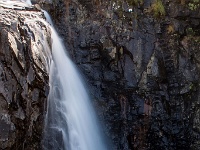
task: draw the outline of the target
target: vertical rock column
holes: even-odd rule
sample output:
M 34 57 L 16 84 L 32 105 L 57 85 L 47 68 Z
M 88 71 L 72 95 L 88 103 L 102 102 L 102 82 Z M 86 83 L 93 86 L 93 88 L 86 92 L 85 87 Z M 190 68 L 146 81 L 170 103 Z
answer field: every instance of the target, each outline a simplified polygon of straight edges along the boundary
M 0 77 L 0 149 L 26 149 L 33 150 L 40 149 L 40 143 L 42 135 L 46 99 L 48 94 L 48 76 L 46 68 L 45 59 L 46 58 L 44 42 L 45 36 L 50 38 L 48 29 L 40 20 L 34 21 L 37 18 L 43 18 L 43 14 L 33 8 L 28 10 L 22 9 L 16 10 L 4 8 L 0 6 Z

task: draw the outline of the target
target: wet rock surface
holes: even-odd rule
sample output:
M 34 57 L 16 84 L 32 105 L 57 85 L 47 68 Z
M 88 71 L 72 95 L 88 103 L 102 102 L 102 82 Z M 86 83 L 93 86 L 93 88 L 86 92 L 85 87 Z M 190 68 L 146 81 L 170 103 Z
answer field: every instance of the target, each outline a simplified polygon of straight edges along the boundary
M 199 149 L 199 105 L 200 101 L 199 96 L 199 62 L 198 57 L 200 49 L 200 37 L 199 24 L 200 20 L 199 9 L 192 9 L 190 4 L 199 5 L 190 1 L 161 1 L 165 9 L 165 16 L 156 16 L 150 8 L 154 1 L 143 1 L 144 3 L 131 7 L 131 13 L 125 3 L 122 10 L 113 9 L 111 3 L 103 0 L 85 0 L 73 1 L 67 0 L 65 1 L 57 1 L 54 6 L 48 7 L 50 11 L 57 29 L 62 37 L 67 47 L 72 58 L 77 64 L 82 71 L 87 83 L 90 88 L 89 91 L 98 114 L 103 123 L 107 137 L 113 142 L 113 149 L 122 150 L 138 150 L 147 149 L 152 150 Z
M 11 149 L 20 150 L 24 149 L 31 150 L 41 149 L 40 146 L 44 122 L 44 117 L 46 101 L 48 93 L 48 76 L 46 68 L 46 61 L 44 60 L 47 56 L 45 52 L 44 42 L 42 43 L 43 38 L 42 35 L 46 35 L 47 40 L 50 35 L 50 30 L 40 21 L 33 21 L 37 18 L 43 18 L 43 13 L 34 8 L 19 8 L 10 9 L 0 6 L 0 149 Z

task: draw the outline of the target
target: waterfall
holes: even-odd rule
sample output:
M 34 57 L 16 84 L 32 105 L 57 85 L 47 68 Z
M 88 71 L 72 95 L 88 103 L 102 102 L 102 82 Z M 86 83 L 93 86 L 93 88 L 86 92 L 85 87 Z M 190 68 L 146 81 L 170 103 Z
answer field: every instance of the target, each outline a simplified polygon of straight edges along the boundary
M 31 0 L 25 0 L 25 4 L 26 3 L 31 6 L 32 5 Z
M 75 66 L 69 58 L 63 45 L 61 40 L 57 34 L 53 26 L 51 26 L 52 38 L 52 55 L 53 59 L 51 62 L 49 77 L 50 77 L 50 90 L 48 100 L 48 108 L 47 112 L 43 143 L 44 149 L 53 150 L 61 149 L 68 150 L 105 150 L 107 149 L 103 141 L 103 138 L 99 129 L 96 117 L 85 87 L 83 84 L 80 74 L 77 70 Z M 53 24 L 47 12 L 44 13 L 49 23 Z
M 26 7 L 30 7 L 32 5 L 31 0 L 0 0 L 0 6 L 7 7 L 7 8 L 16 9 L 14 8 L 19 9 L 24 9 Z
M 39 42 L 43 43 L 43 47 L 46 47 L 46 52 L 43 52 L 45 55 L 40 54 L 42 59 L 46 55 L 48 57 L 43 59 L 45 61 L 47 70 L 49 73 L 49 84 L 50 88 L 47 105 L 47 114 L 46 114 L 44 131 L 42 143 L 42 149 L 47 150 L 107 150 L 107 146 L 104 144 L 104 140 L 99 128 L 95 113 L 86 90 L 86 88 L 83 84 L 82 78 L 74 65 L 67 55 L 66 50 L 61 40 L 55 30 L 52 22 L 47 12 L 43 11 L 46 18 L 49 23 L 38 17 L 31 19 L 26 18 L 24 22 L 27 24 L 35 24 L 36 21 L 40 21 L 49 26 L 51 30 L 52 50 L 52 55 L 50 55 L 49 48 L 47 41 L 42 33 L 42 29 L 35 27 L 39 30 L 36 32 L 40 35 L 41 41 Z M 22 9 L 26 7 L 30 7 L 32 1 L 28 0 L 20 0 L 16 1 L 4 0 L 0 0 L 0 5 L 9 8 L 15 8 Z

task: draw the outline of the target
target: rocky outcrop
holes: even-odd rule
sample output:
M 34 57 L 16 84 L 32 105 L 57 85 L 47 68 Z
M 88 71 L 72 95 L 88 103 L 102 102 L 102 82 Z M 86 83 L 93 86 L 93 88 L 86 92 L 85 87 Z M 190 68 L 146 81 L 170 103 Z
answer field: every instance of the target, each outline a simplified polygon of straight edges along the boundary
M 69 51 L 71 57 L 81 70 L 89 87 L 89 91 L 98 114 L 104 126 L 104 132 L 113 145 L 113 150 L 140 150 L 144 149 L 155 150 L 193 149 L 198 150 L 200 146 L 200 124 L 199 120 L 200 112 L 199 108 L 200 100 L 199 83 L 200 63 L 198 59 L 200 54 L 200 14 L 198 1 L 186 0 L 171 1 L 167 0 L 157 0 L 159 7 L 157 7 L 154 0 L 142 0 L 132 6 L 125 3 L 118 3 L 122 7 L 118 7 L 105 0 L 73 0 L 43 1 L 33 0 L 36 8 L 8 9 L 0 7 L 1 18 L 0 23 L 0 80 L 1 84 L 0 91 L 0 149 L 41 149 L 39 144 L 41 140 L 46 98 L 48 94 L 48 77 L 46 69 L 44 45 L 50 43 L 48 30 L 41 20 L 37 20 L 35 24 L 31 24 L 32 20 L 44 17 L 39 10 L 40 6 L 50 12 L 56 27 Z M 48 39 L 44 42 L 44 35 Z
M 193 1 L 167 1 L 163 0 L 160 7 L 156 7 L 155 1 L 145 1 L 131 7 L 124 3 L 120 10 L 108 1 L 100 0 L 93 1 L 89 0 L 72 1 L 70 0 L 61 0 L 49 7 L 51 13 L 57 28 L 64 40 L 67 47 L 69 47 L 71 56 L 82 71 L 90 88 L 90 92 L 93 98 L 93 102 L 97 109 L 99 116 L 104 122 L 105 131 L 108 137 L 113 143 L 113 149 L 125 150 L 134 149 L 169 149 L 199 149 L 199 105 L 199 64 L 198 57 L 200 49 L 199 12 L 199 4 Z M 158 9 L 164 7 L 164 11 Z M 54 8 L 60 8 L 55 10 Z
M 44 39 L 50 39 L 50 35 L 49 30 L 40 19 L 43 19 L 43 13 L 34 8 L 23 7 L 19 7 L 12 9 L 0 6 L 0 72 L 0 149 L 11 149 L 20 150 L 24 149 L 31 150 L 41 149 L 40 146 L 44 122 L 44 116 L 47 96 L 48 94 L 48 79 L 46 59 L 47 57 Z

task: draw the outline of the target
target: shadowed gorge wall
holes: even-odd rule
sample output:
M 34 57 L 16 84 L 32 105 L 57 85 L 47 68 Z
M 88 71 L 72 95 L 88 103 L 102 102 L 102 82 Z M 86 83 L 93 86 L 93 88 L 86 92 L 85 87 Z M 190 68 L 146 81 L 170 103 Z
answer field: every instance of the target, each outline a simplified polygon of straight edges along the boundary
M 120 3 L 120 0 L 111 2 L 103 0 L 80 0 L 36 1 L 40 6 L 50 12 L 56 28 L 69 50 L 69 54 L 82 72 L 89 87 L 90 94 L 98 114 L 104 126 L 104 131 L 107 137 L 113 144 L 113 150 L 141 150 L 145 149 L 154 150 L 166 149 L 167 150 L 182 150 L 187 149 L 198 150 L 200 146 L 200 124 L 199 120 L 200 112 L 199 108 L 200 103 L 199 80 L 200 66 L 199 62 L 200 48 L 200 16 L 199 1 L 189 0 L 177 0 L 171 1 L 167 0 L 157 1 L 149 0 L 138 1 L 130 6 L 126 3 Z M 8 18 L 17 18 L 11 14 L 20 14 L 20 10 L 13 10 L 12 13 L 5 10 L 1 14 L 5 19 L 0 21 L 0 69 L 1 73 L 0 104 L 0 126 L 7 126 L 4 131 L 0 129 L 0 136 L 1 148 L 12 149 L 40 149 L 38 145 L 41 139 L 42 126 L 37 125 L 43 122 L 43 113 L 45 105 L 48 77 L 43 71 L 43 66 L 38 59 L 38 64 L 27 58 L 35 56 L 30 46 L 30 40 L 27 35 L 29 30 L 34 31 L 23 24 L 23 19 L 29 11 L 24 11 L 17 21 Z M 17 48 L 11 45 L 13 42 L 17 43 Z M 159 9 L 164 7 L 164 13 Z M 40 10 L 33 13 L 40 14 Z M 159 7 L 155 4 L 159 2 Z M 16 32 L 18 36 L 12 34 Z M 6 92 L 6 88 L 10 89 Z M 20 141 L 24 141 L 23 145 Z M 18 55 L 15 56 L 16 51 Z
M 90 87 L 90 92 L 97 109 L 100 118 L 104 121 L 105 131 L 109 139 L 113 140 L 114 149 L 124 150 L 133 149 L 195 149 L 199 148 L 199 67 L 198 56 L 200 43 L 199 40 L 199 26 L 200 13 L 199 9 L 193 9 L 189 6 L 199 7 L 199 2 L 189 1 L 151 1 L 140 1 L 132 6 L 122 3 L 116 2 L 121 6 L 115 10 L 113 3 L 106 1 L 101 1 L 82 0 L 78 1 L 61 1 L 54 6 L 60 6 L 58 11 L 53 11 L 54 7 L 50 8 L 57 28 L 70 50 L 71 56 L 82 71 Z

